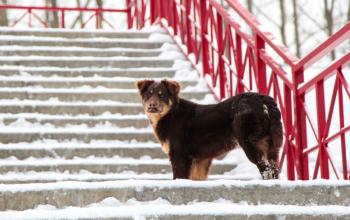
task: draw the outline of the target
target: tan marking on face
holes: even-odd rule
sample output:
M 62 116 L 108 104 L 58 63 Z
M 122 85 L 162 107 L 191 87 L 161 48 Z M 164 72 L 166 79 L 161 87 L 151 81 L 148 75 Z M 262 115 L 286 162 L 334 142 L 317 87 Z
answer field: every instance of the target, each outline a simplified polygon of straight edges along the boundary
M 162 143 L 158 137 L 156 130 L 159 120 L 170 111 L 172 104 L 171 100 L 169 100 L 169 105 L 164 105 L 163 107 L 163 111 L 159 113 L 149 113 L 146 108 L 144 109 L 145 113 L 149 119 L 151 123 L 153 129 L 153 133 L 156 139 L 161 143 L 162 147 L 162 151 L 166 154 L 168 154 L 170 149 L 169 141 L 167 141 L 164 143 Z
M 262 138 L 262 139 L 258 141 L 257 146 L 260 151 L 261 151 L 262 155 L 262 160 L 267 161 L 268 161 L 268 152 L 269 148 L 268 137 L 266 137 Z
M 166 154 L 168 155 L 170 150 L 170 144 L 168 140 L 164 141 L 166 142 L 161 143 L 162 145 L 162 151 Z
M 169 100 L 169 105 L 163 105 L 163 107 L 162 112 L 156 113 L 151 113 L 146 110 L 147 106 L 145 106 L 145 110 L 144 108 L 145 113 L 149 119 L 154 130 L 155 129 L 156 129 L 158 123 L 160 119 L 164 116 L 170 111 L 172 104 L 171 100 L 170 102 Z
M 211 162 L 213 160 L 209 159 L 194 159 L 192 162 L 190 174 L 190 177 L 188 177 L 192 180 L 206 180 L 208 176 L 208 174 L 210 170 Z

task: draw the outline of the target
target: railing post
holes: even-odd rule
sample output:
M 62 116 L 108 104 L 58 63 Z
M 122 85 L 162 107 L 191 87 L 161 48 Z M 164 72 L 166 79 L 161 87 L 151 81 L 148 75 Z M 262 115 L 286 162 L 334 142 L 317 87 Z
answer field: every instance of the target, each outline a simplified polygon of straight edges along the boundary
M 173 25 L 174 35 L 177 35 L 178 33 L 178 23 L 176 15 L 177 13 L 177 6 L 175 0 L 170 1 L 172 2 L 171 6 L 173 19 Z
M 255 36 L 255 42 L 256 66 L 257 79 L 258 87 L 258 91 L 263 94 L 267 94 L 266 72 L 266 65 L 262 59 L 260 57 L 260 51 L 261 49 L 265 49 L 265 43 L 263 39 L 259 36 L 256 33 Z
M 343 94 L 343 89 L 340 80 L 338 80 L 338 95 L 339 115 L 339 119 L 340 129 L 343 129 L 345 125 L 344 120 L 344 113 Z M 347 180 L 349 179 L 348 172 L 347 164 L 347 160 L 346 143 L 345 134 L 341 134 L 341 145 L 342 159 L 343 177 L 346 181 Z M 339 75 L 342 75 L 342 68 L 340 65 L 337 70 Z
M 156 0 L 150 0 L 150 21 L 152 25 L 155 21 L 157 16 L 156 6 L 158 6 L 160 5 L 156 3 Z
M 298 85 L 304 81 L 304 72 L 302 68 L 297 70 L 293 70 L 294 98 L 294 112 L 295 128 L 296 135 L 295 135 L 297 150 L 296 160 L 297 164 L 297 168 L 299 171 L 301 181 L 302 180 L 309 180 L 308 160 L 308 156 L 304 155 L 303 151 L 307 146 L 307 140 L 306 115 L 304 110 L 305 97 L 305 93 L 298 95 Z
M 185 10 L 186 28 L 186 37 L 188 53 L 189 54 L 193 52 L 192 37 L 192 32 L 191 21 L 189 17 L 191 12 L 191 1 L 193 0 L 185 0 Z
M 128 29 L 131 29 L 133 25 L 133 22 L 131 14 L 131 9 L 132 5 L 131 4 L 131 0 L 126 0 L 127 13 L 127 17 Z
M 325 110 L 324 86 L 324 80 L 320 80 L 316 85 L 315 90 L 316 88 L 316 99 L 318 128 L 318 132 L 319 152 L 319 162 L 320 166 L 321 178 L 325 179 L 329 179 L 329 170 L 328 159 L 328 155 L 325 148 L 328 147 L 323 143 L 323 138 L 324 130 L 326 125 Z
M 223 24 L 221 15 L 218 12 L 217 17 L 217 41 L 219 54 L 218 55 L 218 68 L 220 80 L 220 99 L 226 98 L 226 74 L 224 61 L 222 60 L 222 56 L 224 52 L 225 47 L 224 49 L 223 34 Z
M 160 19 L 164 17 L 164 0 L 159 0 L 159 15 Z
M 61 10 L 61 28 L 65 28 L 65 11 L 63 10 Z
M 207 14 L 207 1 L 200 1 L 200 14 L 201 24 L 200 22 L 201 28 L 201 36 L 202 54 L 202 62 L 203 74 L 208 74 L 209 72 L 209 61 L 210 63 L 209 56 L 208 43 L 206 39 L 207 31 L 207 26 L 206 22 Z
M 284 147 L 285 147 L 286 158 L 287 174 L 288 180 L 295 180 L 295 165 L 296 167 L 294 156 L 293 147 L 290 142 L 293 135 L 293 129 L 292 108 L 291 89 L 285 85 L 284 88 L 284 98 L 285 96 L 284 105 L 284 112 L 281 113 L 284 114 L 285 118 L 285 143 Z
M 242 79 L 243 81 L 244 73 L 243 68 L 244 70 L 242 59 L 242 41 L 241 37 L 237 32 L 235 36 L 236 50 L 236 62 L 237 80 L 236 93 L 240 93 L 244 92 L 244 86 L 241 81 Z

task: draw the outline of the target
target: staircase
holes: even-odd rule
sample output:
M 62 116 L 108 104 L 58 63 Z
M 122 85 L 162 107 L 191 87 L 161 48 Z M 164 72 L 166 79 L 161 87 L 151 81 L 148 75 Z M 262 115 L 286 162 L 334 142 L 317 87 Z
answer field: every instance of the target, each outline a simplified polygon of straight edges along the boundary
M 33 30 L 0 29 L 0 211 L 0 219 L 90 218 L 95 219 L 251 219 L 350 219 L 350 186 L 349 182 L 333 181 L 289 182 L 282 181 L 238 180 L 233 173 L 246 172 L 234 158 L 243 155 L 237 151 L 222 160 L 215 160 L 209 181 L 199 182 L 180 180 L 171 180 L 171 168 L 168 160 L 153 136 L 149 123 L 143 113 L 140 100 L 134 85 L 136 80 L 146 78 L 173 78 L 180 81 L 183 87 L 181 96 L 202 103 L 208 103 L 214 100 L 207 89 L 166 33 L 160 27 L 141 31 L 109 32 L 103 31 Z

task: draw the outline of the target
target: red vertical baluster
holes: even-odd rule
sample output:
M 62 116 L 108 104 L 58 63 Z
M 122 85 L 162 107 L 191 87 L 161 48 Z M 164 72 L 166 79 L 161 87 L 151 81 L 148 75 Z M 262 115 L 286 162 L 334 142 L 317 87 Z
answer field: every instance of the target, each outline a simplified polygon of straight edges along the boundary
M 189 54 L 193 52 L 192 37 L 192 29 L 191 22 L 189 17 L 191 13 L 191 1 L 193 0 L 185 0 L 185 12 L 186 30 L 186 37 L 188 53 Z
M 131 29 L 133 25 L 133 21 L 131 13 L 131 9 L 132 5 L 131 0 L 126 0 L 127 13 L 127 17 L 128 29 Z
M 340 80 L 338 80 L 338 95 L 339 101 L 338 99 L 339 109 L 339 117 L 340 129 L 344 128 L 344 114 L 343 95 L 343 90 L 342 85 Z M 349 179 L 348 176 L 347 160 L 346 151 L 346 144 L 345 135 L 343 132 L 341 135 L 341 145 L 342 159 L 343 177 L 345 180 Z M 342 74 L 342 69 L 340 66 L 337 71 L 338 71 L 338 74 Z
M 226 98 L 226 76 L 225 65 L 223 60 L 222 57 L 224 53 L 224 49 L 223 34 L 223 24 L 221 15 L 218 12 L 217 15 L 217 41 L 219 53 L 218 56 L 218 66 L 220 81 L 220 98 L 222 99 Z
M 321 178 L 325 179 L 329 179 L 329 167 L 328 158 L 326 150 L 327 145 L 323 143 L 322 144 L 324 137 L 322 136 L 324 133 L 324 129 L 326 125 L 325 112 L 325 107 L 324 88 L 324 80 L 322 80 L 316 83 L 316 101 L 317 111 L 318 131 L 319 150 L 320 158 L 319 156 L 320 164 Z
M 240 93 L 244 92 L 244 87 L 241 80 L 243 80 L 244 74 L 243 70 L 244 70 L 242 59 L 242 40 L 239 34 L 236 33 L 235 37 L 236 47 L 236 62 L 237 80 L 236 93 Z
M 201 28 L 201 35 L 202 53 L 202 58 L 203 74 L 208 74 L 209 72 L 209 56 L 208 43 L 206 39 L 207 31 L 207 22 L 206 24 L 207 16 L 207 1 L 200 1 L 200 12 L 201 24 L 200 22 Z
M 61 10 L 61 28 L 65 28 L 65 10 Z
M 286 154 L 286 158 L 287 174 L 288 180 L 295 180 L 295 167 L 296 165 L 293 156 L 293 147 L 290 143 L 290 140 L 291 136 L 294 136 L 293 131 L 293 123 L 292 114 L 293 116 L 292 109 L 292 95 L 291 90 L 288 86 L 284 85 L 284 110 L 286 111 L 281 113 L 285 115 L 285 137 L 285 146 L 284 144 Z
M 303 154 L 303 150 L 307 147 L 307 143 L 306 122 L 306 118 L 305 111 L 301 110 L 304 108 L 303 105 L 305 102 L 305 93 L 298 95 L 297 90 L 299 84 L 303 82 L 304 78 L 303 73 L 304 75 L 303 69 L 294 70 L 293 74 L 294 94 L 294 112 L 296 127 L 296 137 L 297 155 L 298 165 L 297 169 L 299 170 L 300 176 L 299 178 L 303 180 L 309 180 L 308 160 L 308 156 Z
M 265 43 L 263 39 L 259 36 L 256 33 L 255 35 L 255 44 L 256 64 L 256 68 L 258 79 L 257 77 L 258 87 L 258 91 L 263 94 L 267 94 L 266 73 L 266 65 L 260 57 L 260 55 L 259 53 L 261 49 L 265 49 Z

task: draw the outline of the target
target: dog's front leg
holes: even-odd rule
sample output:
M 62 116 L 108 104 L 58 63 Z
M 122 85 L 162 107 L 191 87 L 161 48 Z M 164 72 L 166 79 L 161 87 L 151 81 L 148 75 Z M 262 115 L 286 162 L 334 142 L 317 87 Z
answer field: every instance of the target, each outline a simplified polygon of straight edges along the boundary
M 189 179 L 191 166 L 191 159 L 186 156 L 183 155 L 171 154 L 170 157 L 173 173 L 173 179 Z

